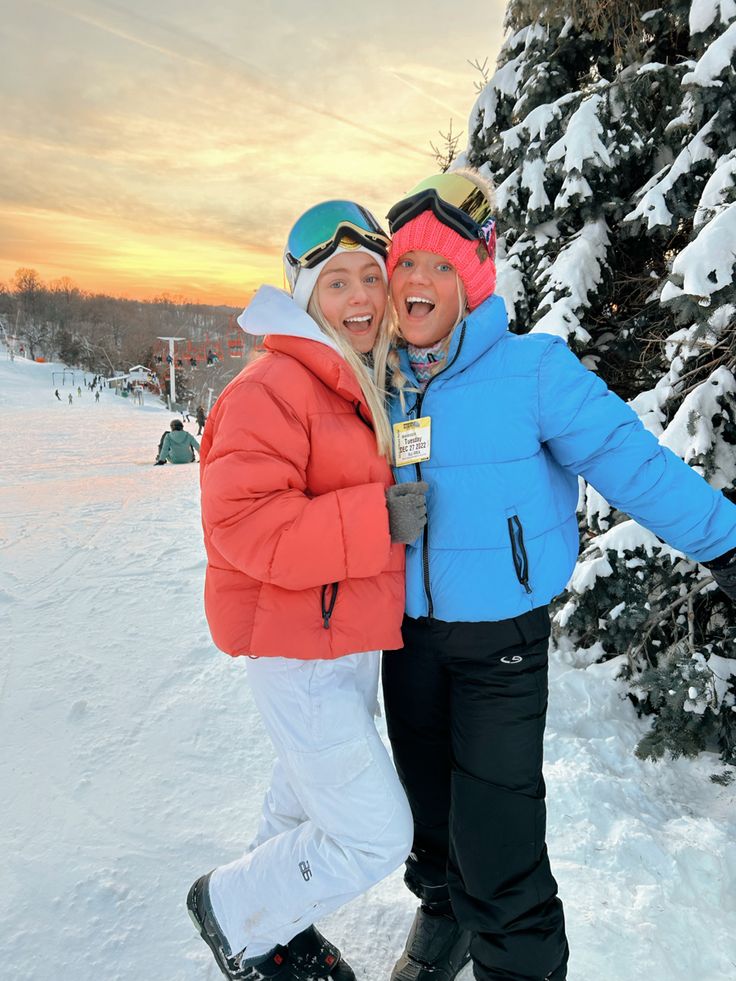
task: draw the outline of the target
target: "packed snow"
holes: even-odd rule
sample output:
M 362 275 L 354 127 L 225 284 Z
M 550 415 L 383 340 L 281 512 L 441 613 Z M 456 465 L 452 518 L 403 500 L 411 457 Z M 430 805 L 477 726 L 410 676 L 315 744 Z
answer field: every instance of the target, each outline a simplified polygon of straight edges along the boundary
M 193 878 L 242 852 L 255 827 L 273 756 L 248 692 L 242 659 L 230 659 L 213 648 L 203 616 L 202 591 L 205 562 L 200 533 L 197 466 L 152 467 L 159 437 L 171 415 L 157 404 L 133 405 L 105 390 L 98 405 L 87 389 L 77 395 L 80 374 L 54 397 L 60 366 L 8 359 L 0 348 L 0 406 L 10 441 L 0 478 L 3 559 L 0 583 L 2 763 L 0 952 L 1 978 L 16 981 L 214 981 L 222 976 L 185 915 L 184 898 Z M 620 663 L 595 664 L 592 651 L 557 650 L 551 660 L 551 702 L 546 746 L 550 852 L 566 908 L 572 954 L 568 981 L 732 981 L 736 974 L 736 785 L 712 782 L 725 771 L 715 756 L 656 764 L 636 759 L 633 749 L 646 728 L 615 679 Z M 325 933 L 342 947 L 361 981 L 387 979 L 413 916 L 414 904 L 398 872 L 322 924 Z

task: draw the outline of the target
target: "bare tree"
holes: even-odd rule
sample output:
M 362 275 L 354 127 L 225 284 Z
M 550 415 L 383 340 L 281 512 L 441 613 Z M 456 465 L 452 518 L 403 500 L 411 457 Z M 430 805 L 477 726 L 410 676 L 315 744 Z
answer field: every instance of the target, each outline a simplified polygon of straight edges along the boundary
M 30 357 L 35 359 L 39 347 L 45 342 L 48 332 L 43 313 L 44 301 L 46 297 L 45 287 L 36 270 L 28 268 L 20 268 L 15 272 L 12 283 L 14 296 L 17 302 L 16 318 L 17 326 L 22 328 L 24 336 L 28 344 Z
M 447 134 L 440 131 L 439 136 L 444 141 L 439 147 L 430 141 L 430 145 L 433 151 L 435 159 L 443 173 L 448 170 L 458 155 L 458 145 L 462 135 L 462 131 L 458 134 L 453 134 L 452 128 L 453 124 L 451 118 L 449 124 Z
M 468 60 L 468 64 L 479 72 L 481 79 L 474 82 L 474 88 L 478 94 L 483 91 L 483 90 L 490 80 L 491 74 L 487 56 L 482 63 L 477 58 L 472 61 Z

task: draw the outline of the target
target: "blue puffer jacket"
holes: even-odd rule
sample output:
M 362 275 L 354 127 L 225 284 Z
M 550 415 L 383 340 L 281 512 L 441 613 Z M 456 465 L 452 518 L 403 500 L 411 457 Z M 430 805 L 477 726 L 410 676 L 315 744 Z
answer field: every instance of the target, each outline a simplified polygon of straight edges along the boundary
M 407 612 L 411 617 L 429 616 L 446 621 L 504 620 L 545 604 L 565 588 L 580 549 L 576 519 L 579 473 L 616 507 L 692 558 L 704 562 L 736 547 L 736 507 L 646 430 L 634 412 L 593 373 L 584 368 L 559 337 L 542 334 L 518 336 L 508 332 L 504 301 L 493 295 L 459 325 L 451 340 L 446 367 L 430 381 L 422 396 L 407 392 L 405 414 L 396 398 L 391 401 L 392 421 L 431 416 L 431 460 L 395 469 L 397 482 L 425 479 L 428 483 L 428 524 L 422 537 L 407 549 Z M 414 382 L 406 350 L 401 352 L 403 372 Z

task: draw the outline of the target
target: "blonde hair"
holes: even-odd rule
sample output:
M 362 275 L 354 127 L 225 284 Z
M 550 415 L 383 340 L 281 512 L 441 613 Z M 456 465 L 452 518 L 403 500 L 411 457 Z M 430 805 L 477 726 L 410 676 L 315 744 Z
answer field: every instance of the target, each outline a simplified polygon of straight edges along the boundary
M 420 393 L 420 389 L 413 387 L 401 368 L 399 349 L 408 346 L 400 332 L 398 314 L 389 291 L 390 320 L 388 329 L 380 335 L 374 350 L 374 361 L 376 378 L 384 380 L 384 386 L 390 395 L 394 393 L 398 394 L 403 412 L 406 411 L 406 393 Z M 447 351 L 455 331 L 459 324 L 463 322 L 467 313 L 467 299 L 465 289 L 460 276 L 456 273 L 458 300 L 458 317 L 442 341 L 442 350 Z
M 392 431 L 386 408 L 387 395 L 383 383 L 385 376 L 385 363 L 382 374 L 376 370 L 372 373 L 361 356 L 338 330 L 328 322 L 321 309 L 315 289 L 311 295 L 307 308 L 307 312 L 322 330 L 337 346 L 340 352 L 355 374 L 364 399 L 371 413 L 376 442 L 377 451 L 391 463 L 393 455 L 393 444 Z M 387 350 L 390 318 L 388 302 L 378 333 L 377 346 L 383 341 Z

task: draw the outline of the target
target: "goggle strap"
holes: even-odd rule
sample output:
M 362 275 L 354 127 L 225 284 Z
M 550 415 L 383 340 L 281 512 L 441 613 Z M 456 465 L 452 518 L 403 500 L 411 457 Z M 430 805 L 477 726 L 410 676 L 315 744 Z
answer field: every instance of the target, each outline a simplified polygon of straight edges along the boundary
M 408 222 L 427 210 L 431 210 L 438 219 L 449 228 L 468 240 L 472 241 L 483 237 L 480 225 L 472 218 L 460 209 L 444 201 L 435 189 L 428 189 L 410 196 L 397 204 L 388 213 L 389 226 L 392 234 L 396 232 Z

